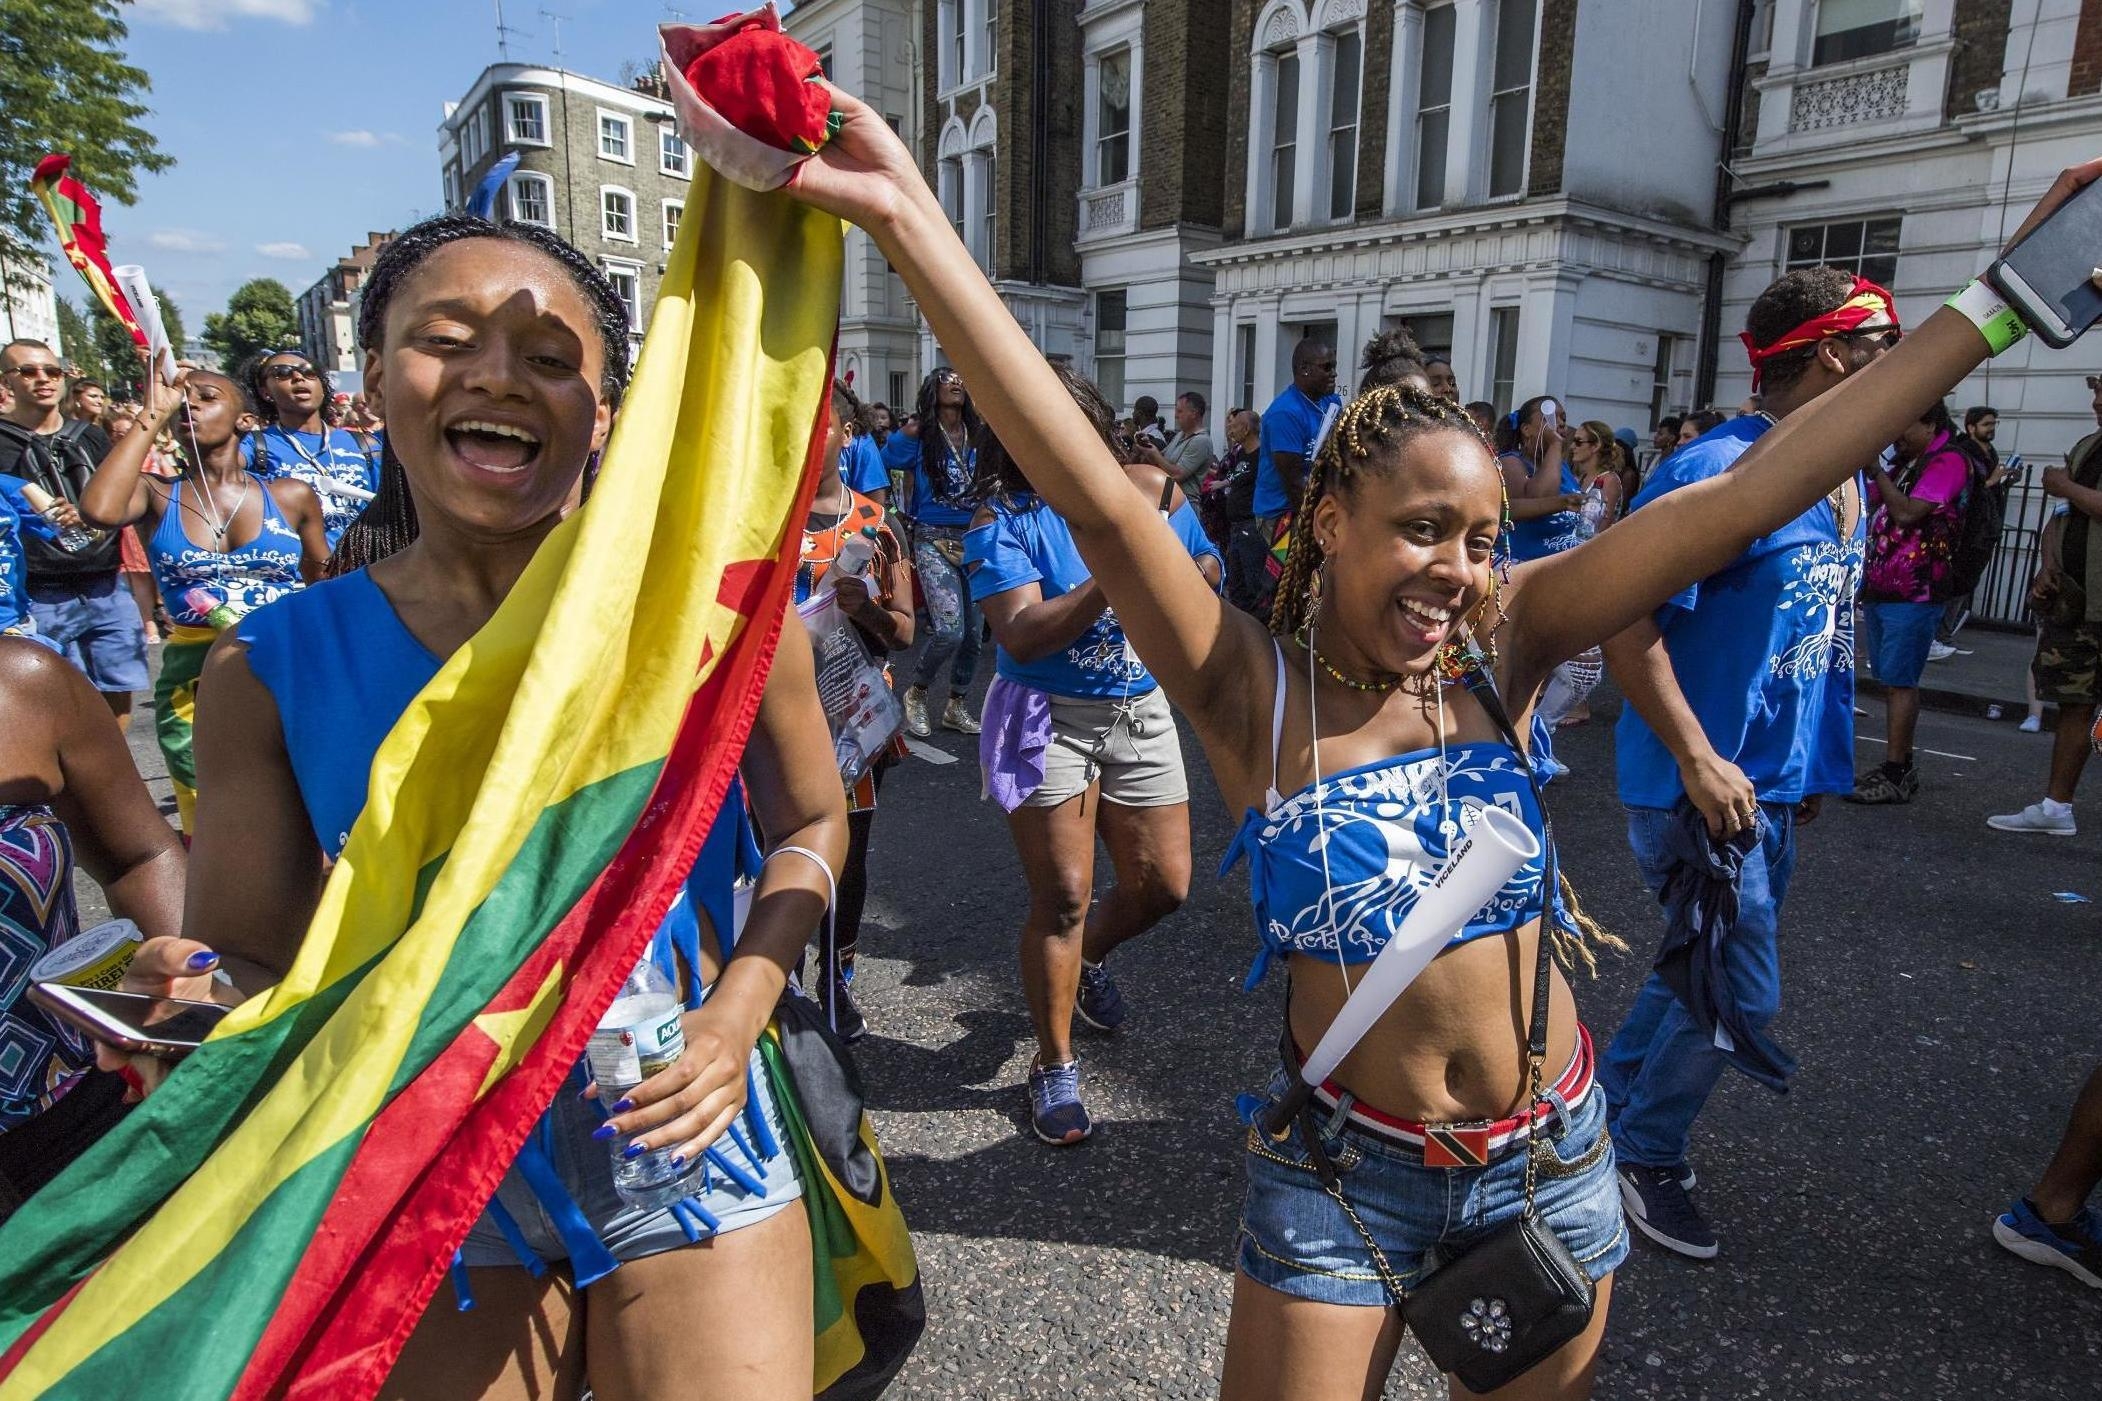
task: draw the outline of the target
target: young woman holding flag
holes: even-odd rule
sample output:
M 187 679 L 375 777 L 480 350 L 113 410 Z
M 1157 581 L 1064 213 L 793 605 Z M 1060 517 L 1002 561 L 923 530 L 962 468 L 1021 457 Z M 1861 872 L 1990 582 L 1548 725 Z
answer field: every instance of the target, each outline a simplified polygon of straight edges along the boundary
M 1271 634 L 1225 605 L 1187 565 L 1171 528 L 1137 492 L 964 250 L 904 145 L 871 108 L 834 90 L 838 134 L 795 173 L 792 192 L 869 230 L 972 388 L 977 408 L 1062 519 L 1139 655 L 1199 735 L 1228 805 L 1249 813 L 1238 847 L 1250 857 L 1266 956 L 1290 958 L 1287 1052 L 1311 1049 L 1348 1001 L 1356 978 L 1489 805 L 1519 812 L 1538 838 L 1548 836 L 1516 737 L 1554 667 L 1621 630 L 1854 478 L 1858 467 L 2010 336 L 1984 298 L 1954 299 L 1879 363 L 1773 429 L 1730 472 L 1673 494 L 1577 547 L 1503 571 L 1495 556 L 1509 513 L 1502 476 L 1480 432 L 1446 401 L 1392 387 L 1361 395 L 1311 461 Z M 1379 1393 L 1401 1338 L 1401 1302 L 1526 1217 L 1589 1279 L 1577 1325 L 1495 1393 L 1520 1399 L 1585 1397 L 1607 1315 L 1613 1270 L 1627 1249 L 1601 1102 L 1570 990 L 1541 942 L 1570 934 L 1550 882 L 1549 840 L 1394 1001 L 1280 1138 L 1252 1131 L 1224 1396 L 1352 1399 Z M 1505 1350 L 1510 1316 L 1481 1303 L 1469 1334 L 1484 1353 Z M 2021 232 L 2102 172 L 2099 161 L 2063 174 Z

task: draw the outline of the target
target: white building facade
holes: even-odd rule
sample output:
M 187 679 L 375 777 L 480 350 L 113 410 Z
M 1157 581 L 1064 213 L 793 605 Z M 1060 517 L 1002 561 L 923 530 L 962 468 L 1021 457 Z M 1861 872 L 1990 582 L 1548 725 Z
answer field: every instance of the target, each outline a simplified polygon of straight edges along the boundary
M 1214 271 L 1212 399 L 1261 409 L 1289 380 L 1293 345 L 1311 335 L 1335 345 L 1346 390 L 1362 343 L 1384 327 L 1406 323 L 1423 347 L 1451 358 L 1463 398 L 1509 408 L 1533 394 L 1556 393 L 1579 415 L 1646 430 L 1656 415 L 1690 400 L 1709 267 L 1736 242 L 1713 228 L 1715 174 L 1730 98 L 1738 0 L 1603 5 L 1556 0 L 1268 0 L 1235 32 L 1247 95 L 1234 114 L 1242 235 L 1193 260 Z M 1595 81 L 1596 75 L 1625 75 L 1638 54 L 1646 81 Z
M 57 300 L 49 269 L 39 261 L 0 263 L 0 317 L 5 340 L 32 339 L 45 342 L 62 361 L 64 354 L 57 317 Z
M 920 118 L 916 8 L 914 0 L 803 0 L 783 19 L 786 32 L 818 53 L 830 80 L 875 108 L 912 147 L 918 148 Z M 848 230 L 836 370 L 863 399 L 896 405 L 912 403 L 921 378 L 922 350 L 917 319 L 905 287 L 867 234 L 857 228 Z

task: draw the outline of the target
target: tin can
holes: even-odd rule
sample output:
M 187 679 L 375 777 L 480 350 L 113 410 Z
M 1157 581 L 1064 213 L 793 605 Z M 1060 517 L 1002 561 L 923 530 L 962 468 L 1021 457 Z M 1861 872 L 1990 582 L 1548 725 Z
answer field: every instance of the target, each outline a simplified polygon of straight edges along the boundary
M 119 986 L 144 935 L 129 919 L 116 919 L 91 928 L 51 949 L 31 966 L 30 981 L 55 983 L 107 991 Z

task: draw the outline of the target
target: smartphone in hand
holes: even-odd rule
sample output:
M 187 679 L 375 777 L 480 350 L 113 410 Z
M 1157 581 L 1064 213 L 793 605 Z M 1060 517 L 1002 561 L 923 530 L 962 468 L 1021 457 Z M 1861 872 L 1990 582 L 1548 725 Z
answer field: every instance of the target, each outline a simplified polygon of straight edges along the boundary
M 80 987 L 60 983 L 43 982 L 31 984 L 30 997 L 49 1012 L 92 1037 L 123 1050 L 175 1061 L 198 1048 L 230 1008 L 215 1003 L 163 998 L 115 990 Z
M 2096 181 L 2077 192 L 1986 271 L 1985 278 L 2045 343 L 2064 349 L 2102 318 L 2102 290 L 2093 280 L 2102 259 L 2102 181 Z

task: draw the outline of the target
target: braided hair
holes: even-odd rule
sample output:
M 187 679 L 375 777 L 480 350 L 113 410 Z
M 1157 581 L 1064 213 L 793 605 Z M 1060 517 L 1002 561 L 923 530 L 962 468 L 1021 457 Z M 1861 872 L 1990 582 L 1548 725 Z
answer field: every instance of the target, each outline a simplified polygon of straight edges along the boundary
M 1416 436 L 1437 431 L 1461 433 L 1487 449 L 1489 445 L 1466 409 L 1409 384 L 1376 386 L 1363 391 L 1348 404 L 1308 468 L 1305 489 L 1292 520 L 1286 564 L 1276 591 L 1270 630 L 1281 637 L 1294 634 L 1311 621 L 1312 581 L 1322 566 L 1324 554 L 1312 527 L 1315 509 L 1324 495 L 1349 492 L 1363 473 L 1393 471 L 1401 462 L 1401 447 Z M 1555 953 L 1567 967 L 1580 962 L 1595 972 L 1597 946 L 1624 951 L 1627 945 L 1588 915 L 1558 864 L 1560 895 L 1575 928 L 1574 932 L 1546 920 Z
M 553 231 L 536 224 L 493 220 L 455 211 L 423 220 L 386 244 L 378 256 L 364 285 L 358 328 L 359 345 L 371 355 L 383 348 L 386 311 L 400 286 L 432 253 L 466 239 L 485 238 L 528 245 L 560 264 L 590 308 L 603 359 L 600 394 L 611 410 L 617 409 L 629 375 L 629 317 L 626 305 L 590 259 Z M 378 494 L 344 533 L 326 569 L 327 578 L 353 572 L 397 552 L 418 538 L 418 519 L 404 468 L 394 454 L 393 436 L 384 438 Z M 587 497 L 597 470 L 596 453 L 585 468 L 584 491 Z
M 972 495 L 968 482 L 956 483 L 949 475 L 946 462 L 949 445 L 946 431 L 939 418 L 939 386 L 944 377 L 957 374 L 953 369 L 937 368 L 923 379 L 917 398 L 916 410 L 921 426 L 918 442 L 919 454 L 919 486 L 916 497 L 957 501 Z M 966 445 L 974 445 L 980 437 L 982 422 L 966 388 L 961 409 L 961 425 Z M 953 488 L 946 493 L 935 489 L 939 483 Z
M 1366 342 L 1360 358 L 1360 391 L 1419 380 L 1428 388 L 1428 365 L 1417 342 L 1406 328 L 1397 327 L 1378 332 Z
M 333 394 L 333 384 L 324 366 L 315 363 L 297 346 L 276 349 L 262 349 L 250 356 L 238 370 L 239 381 L 245 385 L 251 409 L 264 425 L 280 424 L 280 410 L 274 398 L 268 393 L 266 370 L 271 360 L 285 356 L 296 356 L 306 363 L 318 382 L 320 393 L 318 412 L 325 416 Z

